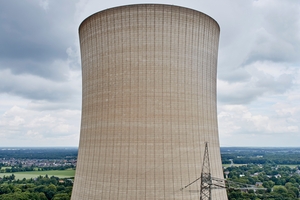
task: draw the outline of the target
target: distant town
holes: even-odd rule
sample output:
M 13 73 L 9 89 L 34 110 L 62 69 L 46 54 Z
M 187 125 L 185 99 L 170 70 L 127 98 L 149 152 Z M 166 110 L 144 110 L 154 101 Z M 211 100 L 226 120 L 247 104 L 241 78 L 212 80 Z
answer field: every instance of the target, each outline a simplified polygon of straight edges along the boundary
M 244 199 L 257 200 L 269 199 L 278 200 L 299 200 L 300 194 L 300 148 L 288 148 L 226 147 L 221 147 L 221 153 L 224 175 L 224 179 L 227 183 L 226 187 L 229 200 L 246 200 Z M 13 199 L 18 199 L 20 195 L 24 199 L 63 200 L 70 200 L 77 160 L 78 148 L 0 148 L 0 200 Z M 24 184 L 27 185 L 24 189 Z
M 76 167 L 77 159 L 53 159 L 55 160 L 49 159 L 23 159 L 7 158 L 9 159 L 4 158 L 0 158 L 0 165 L 5 166 L 15 167 L 24 168 L 37 167 L 41 168 L 58 167 Z M 3 169 L 1 169 L 0 172 L 14 172 L 13 169 L 7 168 Z
M 20 171 L 49 170 L 51 169 L 62 170 L 70 168 L 76 168 L 77 160 L 77 156 L 78 148 L 0 148 L 0 172 L 3 173 L 16 172 Z

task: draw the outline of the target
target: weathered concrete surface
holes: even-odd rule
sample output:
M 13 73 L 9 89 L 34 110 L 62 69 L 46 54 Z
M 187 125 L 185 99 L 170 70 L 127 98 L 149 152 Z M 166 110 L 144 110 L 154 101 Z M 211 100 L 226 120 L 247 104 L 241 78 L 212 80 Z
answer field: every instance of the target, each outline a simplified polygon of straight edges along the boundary
M 219 26 L 212 18 L 200 12 L 176 6 L 147 4 L 125 6 L 104 10 L 89 17 L 81 25 L 79 31 L 82 63 L 83 93 L 81 130 L 78 162 L 72 196 L 72 200 L 95 199 L 159 200 L 174 199 L 199 199 L 200 182 L 194 184 L 185 190 L 180 189 L 200 176 L 205 145 L 208 141 L 211 170 L 212 176 L 223 178 L 219 146 L 216 105 L 216 77 L 219 34 Z M 213 200 L 227 200 L 227 195 L 225 190 L 212 190 Z

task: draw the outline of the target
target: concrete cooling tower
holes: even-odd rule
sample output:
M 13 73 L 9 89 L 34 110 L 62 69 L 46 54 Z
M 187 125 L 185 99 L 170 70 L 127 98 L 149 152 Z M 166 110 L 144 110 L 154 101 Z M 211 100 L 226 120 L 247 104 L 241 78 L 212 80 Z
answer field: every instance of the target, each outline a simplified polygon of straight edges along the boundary
M 72 196 L 72 200 L 93 200 L 106 199 L 149 200 L 200 199 L 200 180 L 194 183 L 185 189 L 181 188 L 197 179 L 201 174 L 206 142 L 208 146 L 208 152 L 211 177 L 223 178 L 218 135 L 216 100 L 216 81 L 218 46 L 220 27 L 210 16 L 191 9 L 169 5 L 145 4 L 124 6 L 108 9 L 94 14 L 83 21 L 79 29 L 82 66 L 82 79 L 83 87 L 81 128 L 78 161 Z M 211 200 L 227 200 L 226 189 L 213 189 L 211 193 Z

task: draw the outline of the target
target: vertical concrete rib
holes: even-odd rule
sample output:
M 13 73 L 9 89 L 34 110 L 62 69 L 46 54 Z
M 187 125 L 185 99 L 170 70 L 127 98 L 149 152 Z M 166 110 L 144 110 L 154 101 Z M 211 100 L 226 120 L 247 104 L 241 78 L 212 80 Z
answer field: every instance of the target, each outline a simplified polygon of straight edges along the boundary
M 210 161 L 212 176 L 222 178 L 223 176 L 220 156 L 216 107 L 216 78 L 219 26 L 212 18 L 200 12 L 190 9 L 176 6 L 153 4 L 143 4 L 117 7 L 105 10 L 92 15 L 82 22 L 79 29 L 82 64 L 82 71 L 83 91 L 81 132 L 77 167 L 71 200 L 90 199 L 125 199 L 129 200 L 152 199 L 159 200 L 172 199 L 199 199 L 200 187 L 198 183 L 183 191 L 179 189 L 200 177 L 205 141 L 209 144 Z M 227 200 L 226 190 L 213 190 L 213 200 Z

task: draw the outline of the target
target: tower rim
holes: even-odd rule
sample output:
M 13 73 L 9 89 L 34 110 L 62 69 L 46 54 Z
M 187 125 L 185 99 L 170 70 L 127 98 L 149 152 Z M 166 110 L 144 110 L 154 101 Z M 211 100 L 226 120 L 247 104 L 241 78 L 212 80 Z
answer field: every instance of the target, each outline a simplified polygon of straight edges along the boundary
M 182 6 L 178 5 L 170 4 L 150 3 L 143 3 L 141 4 L 130 4 L 117 6 L 104 9 L 94 13 L 85 18 L 80 24 L 78 29 L 78 33 L 79 32 L 81 28 L 85 23 L 86 22 L 90 19 L 101 13 L 108 12 L 112 10 L 121 9 L 125 8 L 126 7 L 146 6 L 161 6 L 172 7 L 176 7 L 180 9 L 183 9 L 188 10 L 202 14 L 206 16 L 212 20 L 214 21 L 217 26 L 220 32 L 220 26 L 219 24 L 214 18 L 207 14 L 198 10 Z

